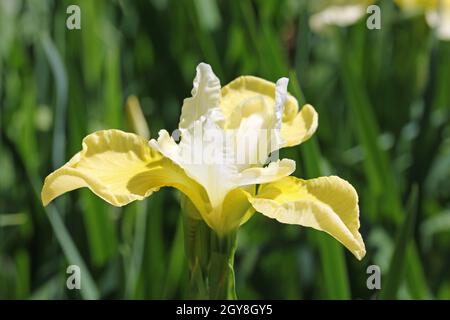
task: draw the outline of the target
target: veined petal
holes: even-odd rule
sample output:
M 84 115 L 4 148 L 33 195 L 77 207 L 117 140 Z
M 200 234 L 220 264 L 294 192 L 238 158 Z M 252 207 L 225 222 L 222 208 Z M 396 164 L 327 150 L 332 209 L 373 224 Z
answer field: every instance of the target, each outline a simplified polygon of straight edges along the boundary
M 192 97 L 184 99 L 180 117 L 179 128 L 182 130 L 190 127 L 193 123 L 195 121 L 206 115 L 217 123 L 223 123 L 223 114 L 220 108 L 221 91 L 220 81 L 215 74 L 214 74 L 210 65 L 201 62 L 196 69 L 196 76 L 193 83 L 193 88 L 191 92 Z
M 281 128 L 281 135 L 284 142 L 282 147 L 294 146 L 299 144 L 310 138 L 317 128 L 318 120 L 317 113 L 311 105 L 305 105 L 299 113 L 298 101 L 293 96 L 288 93 L 286 97 L 283 96 L 284 90 L 285 80 L 280 79 L 278 87 L 275 83 L 253 76 L 241 76 L 228 84 L 222 88 L 222 95 L 221 106 L 225 119 L 225 128 L 236 126 L 233 114 L 236 108 L 249 103 L 253 103 L 257 99 L 274 108 L 274 112 L 280 102 L 284 102 L 284 105 Z M 277 102 L 275 100 L 277 91 L 279 98 Z
M 239 173 L 238 182 L 240 186 L 256 184 L 264 184 L 275 181 L 288 176 L 294 172 L 296 167 L 295 161 L 288 159 L 283 159 L 275 162 L 271 162 L 268 166 L 264 167 L 254 167 L 246 169 Z
M 205 212 L 209 210 L 206 193 L 202 187 L 185 175 L 183 170 L 168 159 L 163 157 L 157 152 L 151 149 L 146 139 L 134 134 L 128 133 L 118 130 L 102 130 L 89 135 L 83 140 L 83 148 L 66 164 L 49 175 L 45 180 L 41 195 L 43 204 L 46 205 L 54 199 L 66 192 L 83 187 L 87 187 L 98 196 L 109 203 L 116 206 L 123 206 L 135 200 L 140 200 L 148 196 L 153 192 L 164 186 L 174 186 L 187 195 L 200 210 Z
M 307 180 L 303 180 L 293 177 L 287 177 L 275 182 L 261 186 L 257 196 L 248 198 L 255 209 L 261 213 L 282 223 L 295 224 L 313 228 L 328 233 L 339 241 L 353 253 L 358 260 L 362 259 L 365 254 L 365 246 L 359 231 L 359 216 L 358 197 L 356 191 L 347 181 L 335 176 L 330 176 Z

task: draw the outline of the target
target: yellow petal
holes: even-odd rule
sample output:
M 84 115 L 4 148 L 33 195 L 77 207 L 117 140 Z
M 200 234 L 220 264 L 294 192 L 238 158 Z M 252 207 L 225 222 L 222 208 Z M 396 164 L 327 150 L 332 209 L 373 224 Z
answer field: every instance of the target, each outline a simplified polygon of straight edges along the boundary
M 150 137 L 150 131 L 148 127 L 147 122 L 143 113 L 141 106 L 137 97 L 133 95 L 128 97 L 126 103 L 125 108 L 128 119 L 129 124 L 132 130 L 139 135 L 147 139 L 151 138 Z
M 281 148 L 285 145 L 285 140 L 281 137 L 281 132 L 284 107 L 288 98 L 287 90 L 288 78 L 281 78 L 276 83 L 274 104 L 267 98 L 263 95 L 255 95 L 247 99 L 233 103 L 233 110 L 227 119 L 226 128 L 234 133 L 231 148 L 234 150 L 237 157 L 237 161 L 240 165 L 240 169 L 247 168 L 251 165 L 257 163 L 261 165 L 265 163 L 269 154 Z
M 254 167 L 243 170 L 239 175 L 239 184 L 240 186 L 256 184 L 265 184 L 274 181 L 276 181 L 291 174 L 295 171 L 296 165 L 295 161 L 288 159 L 283 159 L 275 162 L 271 162 L 268 166 L 264 167 Z
M 436 30 L 436 35 L 439 40 L 446 41 L 450 41 L 450 0 L 440 0 L 433 8 L 426 11 L 426 18 L 427 22 L 430 26 Z
M 253 103 L 258 99 L 268 105 L 275 106 L 275 100 L 276 84 L 260 78 L 252 76 L 241 76 L 228 84 L 222 88 L 222 94 L 221 107 L 226 120 L 225 127 L 236 125 L 233 122 L 233 111 L 238 107 L 249 103 Z M 292 95 L 288 94 L 286 99 L 282 118 L 281 135 L 285 142 L 283 146 L 285 147 L 297 145 L 310 138 L 317 128 L 318 120 L 317 114 L 313 107 L 309 105 L 305 105 L 299 113 L 298 101 Z
M 261 213 L 282 223 L 295 224 L 313 228 L 328 233 L 339 241 L 354 254 L 357 259 L 362 259 L 365 254 L 365 246 L 359 231 L 359 217 L 358 196 L 355 190 L 347 181 L 335 176 L 307 180 L 303 180 L 293 177 L 287 177 L 273 183 L 262 185 L 256 197 L 248 197 L 255 209 Z
M 137 135 L 116 130 L 104 130 L 88 135 L 83 141 L 83 149 L 62 167 L 50 174 L 45 180 L 41 195 L 42 201 L 45 206 L 55 198 L 66 192 L 83 187 L 87 187 L 98 196 L 109 203 L 116 206 L 123 206 L 135 200 L 140 200 L 148 196 L 153 192 L 164 186 L 171 186 L 177 188 L 188 196 L 201 212 L 209 211 L 207 197 L 204 189 L 185 175 L 183 170 L 171 161 L 150 148 L 147 140 Z

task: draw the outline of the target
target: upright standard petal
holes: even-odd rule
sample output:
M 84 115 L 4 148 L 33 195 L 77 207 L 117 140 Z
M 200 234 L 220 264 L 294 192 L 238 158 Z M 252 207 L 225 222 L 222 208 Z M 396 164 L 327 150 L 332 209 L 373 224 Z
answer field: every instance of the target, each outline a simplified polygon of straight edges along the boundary
M 253 76 L 241 76 L 228 84 L 222 88 L 222 96 L 221 105 L 225 119 L 225 127 L 234 126 L 233 114 L 236 108 L 244 106 L 252 102 L 252 105 L 257 98 L 262 103 L 273 106 L 275 112 L 279 110 L 279 103 L 284 101 L 281 129 L 281 135 L 284 142 L 282 147 L 287 147 L 297 145 L 305 141 L 310 138 L 317 128 L 318 122 L 318 116 L 312 105 L 305 105 L 299 113 L 298 101 L 288 93 L 286 98 L 283 95 L 283 89 L 285 84 L 285 80 L 279 81 L 279 86 L 272 82 Z M 279 98 L 276 102 L 276 97 L 277 87 Z
M 223 123 L 223 114 L 220 108 L 221 91 L 220 81 L 215 74 L 214 74 L 210 65 L 201 62 L 196 69 L 196 76 L 193 82 L 193 88 L 191 92 L 192 97 L 184 99 L 180 118 L 179 127 L 181 130 L 189 128 L 197 120 L 206 115 L 217 123 Z
M 50 174 L 45 180 L 41 195 L 42 201 L 45 206 L 54 199 L 66 192 L 83 187 L 87 187 L 98 196 L 109 203 L 116 206 L 123 206 L 135 200 L 140 200 L 148 196 L 153 192 L 164 186 L 171 186 L 177 188 L 188 196 L 201 212 L 209 211 L 206 193 L 202 187 L 185 175 L 184 171 L 171 161 L 150 148 L 147 140 L 137 135 L 117 130 L 102 130 L 89 135 L 83 140 L 82 151 L 78 152 L 67 164 Z
M 339 241 L 360 260 L 365 256 L 365 246 L 359 231 L 359 216 L 358 197 L 356 191 L 347 181 L 335 176 L 330 176 L 307 180 L 303 180 L 293 177 L 287 177 L 272 183 L 262 185 L 256 197 L 249 196 L 249 200 L 257 211 L 282 223 L 295 224 L 313 228 L 328 233 Z

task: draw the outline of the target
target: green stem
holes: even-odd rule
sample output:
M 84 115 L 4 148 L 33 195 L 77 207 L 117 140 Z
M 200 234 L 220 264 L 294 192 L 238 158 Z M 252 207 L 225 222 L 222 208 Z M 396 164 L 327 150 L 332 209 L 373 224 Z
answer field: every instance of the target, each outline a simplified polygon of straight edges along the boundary
M 189 292 L 190 298 L 197 299 L 236 299 L 235 286 L 234 271 L 233 267 L 236 244 L 236 232 L 230 233 L 224 236 L 220 236 L 206 225 L 203 220 L 194 219 L 186 214 L 184 216 L 185 244 L 185 249 L 188 261 L 189 269 Z

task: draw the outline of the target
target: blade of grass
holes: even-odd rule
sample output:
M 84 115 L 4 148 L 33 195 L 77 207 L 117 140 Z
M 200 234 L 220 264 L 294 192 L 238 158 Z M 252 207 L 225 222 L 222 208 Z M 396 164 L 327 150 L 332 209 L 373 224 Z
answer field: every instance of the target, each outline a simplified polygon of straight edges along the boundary
M 87 85 L 88 89 L 95 89 L 98 84 L 101 80 L 102 68 L 104 64 L 104 51 L 102 47 L 103 42 L 101 38 L 101 28 L 104 24 L 103 22 L 104 2 L 100 1 L 89 1 L 83 0 L 80 4 L 82 9 L 81 34 L 82 54 L 83 58 L 81 61 L 83 70 L 82 74 Z M 77 42 L 79 47 L 79 38 Z
M 407 255 L 408 244 L 411 238 L 413 231 L 417 213 L 417 202 L 418 190 L 416 185 L 412 190 L 409 200 L 406 218 L 401 228 L 396 241 L 392 259 L 390 265 L 386 283 L 380 294 L 380 299 L 395 299 L 400 285 L 403 279 L 402 275 L 405 263 L 405 258 Z
M 117 35 L 117 32 L 112 25 L 106 24 L 103 38 L 106 42 L 106 54 L 104 68 L 105 77 L 104 78 L 105 84 L 103 94 L 103 104 L 105 119 L 103 119 L 108 128 L 122 128 L 122 120 L 124 117 L 122 105 L 123 107 L 121 84 L 120 55 L 120 39 Z
M 422 299 L 431 299 L 432 297 L 425 274 L 421 260 L 420 256 L 419 256 L 417 247 L 415 241 L 410 241 L 407 251 L 405 267 L 405 273 L 407 281 L 409 292 L 412 298 L 417 300 Z
M 221 17 L 218 9 L 216 0 L 194 0 L 194 5 L 197 12 L 198 19 L 201 26 L 203 30 L 210 31 L 214 31 L 221 23 Z
M 65 163 L 66 133 L 66 113 L 68 89 L 67 76 L 65 68 L 58 50 L 51 39 L 48 34 L 44 34 L 41 39 L 41 43 L 43 47 L 52 71 L 54 78 L 54 82 L 56 89 L 56 102 L 52 151 L 53 168 L 55 169 L 61 166 Z M 45 209 L 51 225 L 66 257 L 69 263 L 78 265 L 82 271 L 81 283 L 84 288 L 80 293 L 85 299 L 98 299 L 99 293 L 89 272 L 87 266 L 79 253 L 65 226 L 55 205 L 51 204 Z M 35 186 L 35 192 L 38 190 Z

